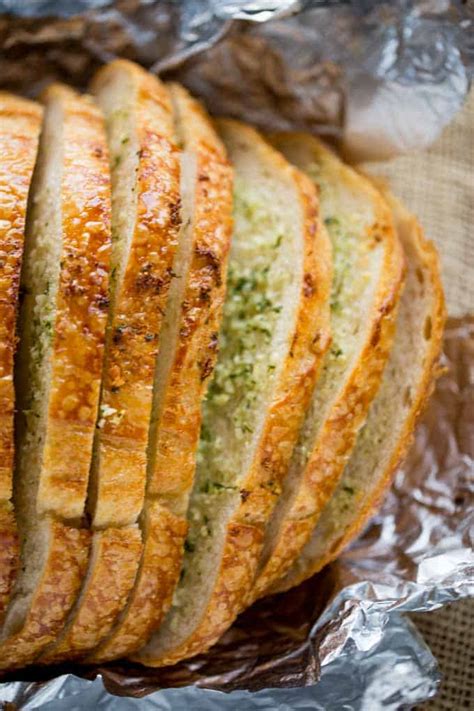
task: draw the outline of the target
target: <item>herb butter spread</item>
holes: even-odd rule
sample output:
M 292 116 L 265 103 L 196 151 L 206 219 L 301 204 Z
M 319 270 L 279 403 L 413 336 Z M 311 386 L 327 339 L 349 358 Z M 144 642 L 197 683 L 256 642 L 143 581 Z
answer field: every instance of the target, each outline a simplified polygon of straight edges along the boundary
M 292 318 L 290 310 L 297 301 L 297 293 L 290 292 L 297 289 L 298 277 L 288 267 L 288 252 L 294 242 L 293 230 L 282 217 L 286 206 L 269 206 L 267 194 L 236 176 L 234 197 L 234 234 L 228 272 L 227 291 L 219 342 L 219 356 L 204 405 L 195 487 L 193 494 L 182 576 L 190 588 L 190 577 L 197 579 L 204 573 L 199 561 L 211 553 L 216 532 L 225 527 L 225 521 L 216 515 L 216 510 L 228 508 L 240 500 L 240 481 L 247 468 L 245 459 L 253 456 L 252 444 L 258 436 L 265 401 L 286 350 L 282 343 L 281 324 Z M 181 598 L 184 593 L 179 586 L 173 600 L 176 608 L 188 601 Z

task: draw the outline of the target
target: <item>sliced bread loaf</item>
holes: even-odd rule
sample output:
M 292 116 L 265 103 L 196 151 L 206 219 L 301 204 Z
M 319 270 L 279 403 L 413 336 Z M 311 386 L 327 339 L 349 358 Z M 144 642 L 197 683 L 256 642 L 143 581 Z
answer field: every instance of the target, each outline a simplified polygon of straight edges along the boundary
M 22 567 L 16 582 L 0 639 L 0 668 L 24 665 L 58 633 L 77 594 L 87 563 L 89 532 L 81 528 L 87 488 L 98 402 L 106 321 L 110 242 L 110 181 L 104 127 L 101 114 L 87 97 L 81 97 L 65 87 L 53 85 L 44 94 L 45 114 L 28 213 L 22 281 L 24 295 L 20 317 L 20 345 L 15 380 L 19 408 L 17 458 L 14 485 L 14 502 L 21 542 Z
M 266 524 L 280 492 L 280 488 L 322 357 L 329 343 L 330 245 L 319 219 L 315 187 L 252 129 L 234 121 L 222 121 L 217 125 L 235 170 L 234 217 L 235 223 L 217 365 L 205 400 L 196 478 L 188 514 L 189 528 L 181 577 L 170 612 L 156 634 L 134 658 L 147 665 L 162 666 L 206 650 L 218 639 L 240 610 L 255 574 Z
M 14 357 L 17 341 L 16 326 L 27 201 L 36 156 L 41 125 L 42 108 L 37 104 L 0 91 L 0 621 L 2 620 L 18 564 L 18 544 L 15 519 L 12 504 L 12 489 L 14 454 L 14 422 L 15 398 L 13 381 Z
M 92 83 L 92 92 L 106 117 L 112 170 L 113 206 L 112 282 L 107 344 L 99 419 L 91 478 L 90 509 L 95 529 L 134 524 L 142 510 L 146 479 L 146 453 L 151 412 L 153 383 L 159 336 L 169 287 L 173 274 L 172 266 L 180 225 L 179 152 L 173 141 L 173 123 L 171 103 L 165 86 L 155 77 L 127 60 L 117 60 L 101 68 Z
M 393 337 L 397 304 L 401 291 L 404 268 L 403 253 L 396 234 L 390 209 L 380 194 L 369 181 L 341 162 L 336 155 L 315 138 L 305 134 L 284 134 L 274 139 L 275 144 L 291 162 L 309 175 L 319 188 L 321 212 L 332 242 L 334 271 L 331 298 L 331 323 L 332 345 L 327 355 L 294 452 L 280 498 L 267 531 L 257 579 L 252 597 L 259 597 L 288 571 L 310 537 L 322 510 L 334 491 L 354 444 L 358 430 L 364 423 L 370 403 L 378 389 Z
M 134 585 L 146 538 L 137 522 L 143 508 L 146 477 L 146 452 L 151 413 L 153 381 L 167 295 L 174 273 L 172 269 L 180 222 L 179 152 L 175 144 L 171 102 L 166 88 L 158 79 L 131 62 L 118 60 L 100 69 L 93 82 L 92 89 L 106 117 L 112 179 L 112 243 L 110 306 L 100 410 L 97 427 L 91 476 L 89 505 L 94 532 L 91 557 L 81 593 L 58 639 L 41 654 L 40 664 L 83 656 L 109 634 Z M 145 533 L 149 530 L 147 515 L 142 526 Z
M 408 265 L 406 282 L 399 309 L 394 343 L 379 392 L 373 403 L 365 426 L 359 435 L 356 446 L 333 497 L 326 506 L 312 535 L 290 572 L 273 587 L 273 592 L 285 590 L 311 576 L 336 557 L 361 530 L 378 505 L 412 439 L 416 420 L 433 386 L 441 344 L 445 317 L 444 300 L 437 254 L 431 243 L 426 240 L 416 219 L 393 197 L 386 195 L 394 213 L 396 227 L 405 252 Z
M 176 138 L 182 148 L 181 165 L 182 226 L 173 267 L 174 278 L 171 285 L 160 341 L 160 351 L 155 375 L 154 396 L 148 451 L 148 482 L 144 514 L 142 520 L 144 550 L 134 590 L 110 635 L 87 660 L 96 662 L 123 656 L 141 647 L 157 627 L 168 608 L 179 576 L 187 528 L 186 517 L 189 496 L 193 482 L 201 418 L 202 401 L 217 354 L 217 340 L 224 296 L 228 254 L 232 227 L 232 172 L 223 146 L 201 106 L 181 86 L 173 85 L 169 87 L 174 110 Z

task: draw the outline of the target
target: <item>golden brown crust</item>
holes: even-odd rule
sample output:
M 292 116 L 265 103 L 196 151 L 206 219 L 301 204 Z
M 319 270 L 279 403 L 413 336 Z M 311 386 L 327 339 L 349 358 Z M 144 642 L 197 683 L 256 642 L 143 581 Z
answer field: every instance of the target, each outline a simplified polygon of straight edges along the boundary
M 172 265 L 179 229 L 179 166 L 178 151 L 173 142 L 172 114 L 167 90 L 159 80 L 136 65 L 124 60 L 116 60 L 100 70 L 94 80 L 93 89 L 95 93 L 117 73 L 132 77 L 137 87 L 136 120 L 139 148 L 139 157 L 136 188 L 138 196 L 136 224 L 123 279 L 118 288 L 107 347 L 107 362 L 103 377 L 102 407 L 120 413 L 119 418 L 106 418 L 97 438 L 96 503 L 93 523 L 96 528 L 125 525 L 135 522 L 142 508 L 146 477 L 146 452 L 157 346 L 169 284 L 172 277 Z
M 359 533 L 376 510 L 413 438 L 416 422 L 432 391 L 439 370 L 438 359 L 442 344 L 442 339 L 446 314 L 438 255 L 432 243 L 426 239 L 416 218 L 405 210 L 399 201 L 385 191 L 385 195 L 394 213 L 399 234 L 403 235 L 401 244 L 408 245 L 416 252 L 416 257 L 426 275 L 425 282 L 429 283 L 431 290 L 431 337 L 424 355 L 422 375 L 416 388 L 412 391 L 411 406 L 388 462 L 378 477 L 372 490 L 362 497 L 361 506 L 355 509 L 352 522 L 341 534 L 331 541 L 324 555 L 312 560 L 307 560 L 304 568 L 294 569 L 272 588 L 272 592 L 281 592 L 297 585 L 320 570 L 336 558 Z
M 64 622 L 81 586 L 86 571 L 90 533 L 85 530 L 74 529 L 52 519 L 48 519 L 43 525 L 47 526 L 49 539 L 48 554 L 39 584 L 34 595 L 25 623 L 20 630 L 1 642 L 0 647 L 0 670 L 13 669 L 22 667 L 32 662 L 42 648 L 55 639 Z
M 262 531 L 257 527 L 240 523 L 229 523 L 223 553 L 211 601 L 206 608 L 206 613 L 190 638 L 178 648 L 163 657 L 157 659 L 143 651 L 130 657 L 147 666 L 159 667 L 173 664 L 182 659 L 190 657 L 207 650 L 229 626 L 241 604 L 243 590 L 249 589 L 255 576 L 257 560 L 254 552 L 260 549 L 263 539 Z
M 77 519 L 82 516 L 86 497 L 93 437 L 97 413 L 108 301 L 108 284 L 110 241 L 110 181 L 103 118 L 89 97 L 81 96 L 63 86 L 53 85 L 44 93 L 44 102 L 60 101 L 63 111 L 63 168 L 61 185 L 62 239 L 61 264 L 54 330 L 48 424 L 38 496 L 38 513 L 50 512 L 64 519 Z
M 52 645 L 47 648 L 35 663 L 48 664 L 77 658 L 95 647 L 109 632 L 123 604 L 133 587 L 142 551 L 141 534 L 137 525 L 118 529 L 113 528 L 93 534 L 89 568 L 93 567 L 78 599 L 76 609 L 72 610 L 66 627 Z
M 201 419 L 201 403 L 216 357 L 218 331 L 224 297 L 227 261 L 232 229 L 232 172 L 224 149 L 203 109 L 183 88 L 173 84 L 169 89 L 176 108 L 185 150 L 193 153 L 195 159 L 197 178 L 194 191 L 191 241 L 191 255 L 187 273 L 176 277 L 185 281 L 178 318 L 178 336 L 155 426 L 156 440 L 151 449 L 155 461 L 151 463 L 145 508 L 148 521 L 144 527 L 144 554 L 134 591 L 111 636 L 89 657 L 88 661 L 104 661 L 126 655 L 142 646 L 157 627 L 168 609 L 179 576 L 187 527 L 186 520 L 167 509 L 168 497 L 174 500 L 185 499 L 192 485 Z
M 192 254 L 182 300 L 178 341 L 156 428 L 156 452 L 149 487 L 150 496 L 179 496 L 189 491 L 194 477 L 195 459 L 201 421 L 201 402 L 216 360 L 218 332 L 225 292 L 225 281 L 232 228 L 232 172 L 223 147 L 199 104 L 177 85 L 171 85 L 170 92 L 183 115 L 182 124 L 185 144 L 195 153 L 197 177 L 195 189 L 192 241 Z
M 183 547 L 187 529 L 186 522 L 156 502 L 151 502 L 148 507 L 146 515 L 144 552 L 136 583 L 123 614 L 118 620 L 110 636 L 85 660 L 89 663 L 98 663 L 122 657 L 134 651 L 142 646 L 159 624 L 164 614 L 169 608 L 175 585 L 180 573 Z
M 204 651 L 210 647 L 233 621 L 244 605 L 254 577 L 263 542 L 263 531 L 277 499 L 305 409 L 308 403 L 317 373 L 330 341 L 329 316 L 329 296 L 331 273 L 331 254 L 329 241 L 319 217 L 317 196 L 314 186 L 308 178 L 288 164 L 286 160 L 261 139 L 252 129 L 234 121 L 219 122 L 219 126 L 232 126 L 242 133 L 249 133 L 268 162 L 273 164 L 275 171 L 287 176 L 295 186 L 303 214 L 303 278 L 301 284 L 291 348 L 286 357 L 266 417 L 258 447 L 241 489 L 241 503 L 228 523 L 223 542 L 223 554 L 214 586 L 199 623 L 185 641 L 161 658 L 153 657 L 149 647 L 134 657 L 143 664 L 154 666 L 167 665 Z
M 16 319 L 28 193 L 35 161 L 41 124 L 42 109 L 35 103 L 0 92 L 0 508 L 0 620 L 2 619 L 16 570 L 18 551 L 15 519 L 11 508 L 13 460 L 14 456 L 13 427 L 15 400 L 13 381 L 13 362 L 16 345 Z
M 378 389 L 393 340 L 397 307 L 403 283 L 404 273 L 404 256 L 396 234 L 390 209 L 383 199 L 363 177 L 357 175 L 347 166 L 343 166 L 319 140 L 305 136 L 309 163 L 312 155 L 326 160 L 337 161 L 337 181 L 350 180 L 354 183 L 352 191 L 358 187 L 361 195 L 374 202 L 374 220 L 369 234 L 363 240 L 373 240 L 373 244 L 384 244 L 384 257 L 377 288 L 367 319 L 372 319 L 366 338 L 357 361 L 344 387 L 333 406 L 317 437 L 302 475 L 297 494 L 281 523 L 276 542 L 256 581 L 252 599 L 260 597 L 289 570 L 310 537 L 323 508 L 333 493 L 348 457 L 355 443 L 357 432 L 365 420 L 370 404 Z M 286 136 L 276 140 L 276 147 L 284 145 Z

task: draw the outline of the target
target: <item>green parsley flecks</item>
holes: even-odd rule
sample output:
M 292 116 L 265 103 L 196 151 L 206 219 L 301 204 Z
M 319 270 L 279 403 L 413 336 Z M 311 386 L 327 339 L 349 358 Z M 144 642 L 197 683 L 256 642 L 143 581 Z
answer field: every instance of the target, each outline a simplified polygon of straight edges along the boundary
M 236 248 L 231 258 L 228 272 L 227 293 L 220 339 L 219 357 L 204 406 L 204 413 L 198 461 L 210 471 L 205 483 L 212 482 L 214 494 L 218 483 L 225 484 L 233 480 L 237 463 L 230 462 L 227 455 L 228 443 L 217 432 L 210 436 L 210 424 L 216 420 L 225 420 L 235 440 L 241 442 L 253 435 L 256 421 L 256 408 L 262 393 L 274 377 L 277 362 L 272 353 L 272 335 L 282 309 L 282 296 L 286 277 L 273 268 L 276 258 L 284 240 L 284 233 L 264 204 L 240 186 L 235 197 L 236 229 Z

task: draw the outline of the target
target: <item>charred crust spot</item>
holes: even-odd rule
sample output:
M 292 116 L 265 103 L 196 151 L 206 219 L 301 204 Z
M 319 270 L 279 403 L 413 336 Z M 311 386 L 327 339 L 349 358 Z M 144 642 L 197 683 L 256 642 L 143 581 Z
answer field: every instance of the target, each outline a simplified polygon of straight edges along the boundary
M 309 273 L 305 273 L 304 278 L 304 283 L 303 290 L 304 296 L 308 298 L 312 296 L 313 295 L 315 291 L 314 282 L 312 275 Z
M 412 402 L 411 391 L 411 387 L 407 386 L 404 391 L 403 396 L 403 403 L 405 407 L 407 407 L 411 406 Z
M 201 372 L 200 379 L 201 377 L 201 381 L 203 381 L 208 378 L 211 374 L 213 369 L 213 359 L 212 357 L 208 357 L 205 361 L 199 364 Z
M 208 175 L 204 173 L 200 173 L 198 176 L 198 181 L 202 182 L 209 181 L 210 179 L 209 175 Z
M 249 496 L 250 496 L 250 492 L 249 491 L 245 489 L 241 489 L 240 492 L 241 501 L 245 503 Z
M 209 348 L 214 351 L 218 350 L 217 349 L 218 343 L 218 333 L 214 331 L 211 335 L 209 344 Z
M 80 296 L 85 294 L 87 290 L 85 286 L 79 284 L 77 281 L 73 280 L 64 285 L 63 291 L 65 295 L 70 296 Z
M 149 264 L 145 264 L 141 269 L 135 281 L 135 286 L 138 291 L 151 291 L 157 294 L 160 294 L 165 286 L 169 282 L 170 276 L 168 272 L 168 279 L 164 279 L 151 273 L 152 266 Z
M 267 455 L 265 455 L 261 460 L 261 466 L 265 469 L 271 469 L 272 465 L 272 460 L 271 456 Z
M 102 158 L 104 154 L 102 147 L 98 146 L 94 148 L 93 152 L 94 156 L 98 158 Z
M 432 335 L 432 321 L 431 316 L 428 315 L 425 320 L 424 325 L 424 337 L 426 340 L 430 340 Z
M 121 326 L 119 326 L 114 329 L 114 332 L 112 338 L 114 344 L 119 344 L 122 340 L 125 329 L 125 327 Z
M 112 385 L 111 388 L 111 392 L 114 394 L 118 393 L 120 389 L 119 386 L 115 385 Z
M 375 325 L 371 340 L 371 346 L 374 347 L 379 343 L 381 335 L 382 322 L 381 319 L 378 319 Z
M 181 223 L 181 199 L 177 197 L 176 201 L 172 202 L 169 207 L 170 211 L 170 222 L 173 227 L 178 227 Z
M 222 282 L 221 277 L 221 263 L 219 258 L 210 248 L 206 247 L 201 247 L 200 245 L 196 245 L 195 252 L 198 257 L 204 261 L 205 265 L 213 275 L 217 286 L 220 286 Z
M 382 234 L 381 234 L 377 232 L 377 233 L 374 234 L 373 238 L 375 242 L 376 243 L 380 243 L 383 239 L 383 238 Z
M 96 303 L 99 309 L 103 310 L 107 310 L 110 304 L 110 299 L 107 295 L 103 294 L 105 295 L 98 295 L 96 299 Z
M 420 284 L 424 284 L 424 275 L 422 270 L 419 266 L 416 270 L 416 275 L 418 280 Z
M 317 332 L 313 338 L 312 343 L 314 345 L 318 343 L 321 339 L 321 333 L 319 332 Z
M 199 298 L 202 303 L 209 303 L 210 301 L 211 287 L 207 286 L 201 286 L 199 292 Z

